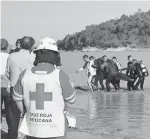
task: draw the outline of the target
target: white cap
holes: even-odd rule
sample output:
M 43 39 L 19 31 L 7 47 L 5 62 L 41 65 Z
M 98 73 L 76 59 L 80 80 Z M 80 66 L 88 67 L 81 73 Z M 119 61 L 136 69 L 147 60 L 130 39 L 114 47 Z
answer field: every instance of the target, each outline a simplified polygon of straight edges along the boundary
M 55 40 L 54 40 L 50 38 L 46 37 L 47 38 L 44 38 L 40 40 L 40 44 L 36 47 L 37 48 L 32 51 L 42 50 L 43 49 L 50 50 L 58 52 L 58 48 Z

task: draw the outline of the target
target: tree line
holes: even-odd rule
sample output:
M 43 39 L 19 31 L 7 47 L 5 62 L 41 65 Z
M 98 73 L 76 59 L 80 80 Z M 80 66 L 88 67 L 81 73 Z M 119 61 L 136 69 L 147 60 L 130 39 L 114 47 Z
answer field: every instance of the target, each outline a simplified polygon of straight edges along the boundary
M 118 19 L 112 19 L 108 21 L 101 23 L 98 25 L 94 25 L 86 26 L 85 29 L 80 32 L 76 32 L 75 34 L 67 34 L 63 40 L 58 40 L 57 42 L 59 49 L 68 51 L 73 50 L 82 50 L 83 48 L 94 47 L 101 49 L 114 48 L 121 47 L 125 47 L 129 46 L 134 47 L 140 47 L 144 48 L 146 47 L 150 47 L 150 10 L 146 12 L 143 12 L 139 9 L 135 14 L 128 16 L 127 15 L 123 15 Z

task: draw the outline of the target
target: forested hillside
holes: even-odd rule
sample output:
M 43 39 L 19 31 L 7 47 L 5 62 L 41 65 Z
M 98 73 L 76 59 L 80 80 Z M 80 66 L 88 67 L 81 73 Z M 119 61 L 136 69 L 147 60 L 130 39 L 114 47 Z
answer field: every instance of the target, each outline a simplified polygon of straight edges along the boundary
M 126 16 L 128 15 L 123 15 L 118 19 L 113 19 L 98 25 L 90 25 L 85 27 L 85 30 L 83 30 L 74 34 L 65 36 L 66 37 L 62 40 L 58 40 L 57 42 L 60 49 L 65 50 L 80 50 L 87 47 L 94 47 L 102 49 L 112 48 L 121 47 L 128 47 L 126 46 L 135 47 L 140 47 L 144 48 L 149 47 L 150 49 L 150 10 L 147 12 L 143 12 L 139 9 L 134 15 Z

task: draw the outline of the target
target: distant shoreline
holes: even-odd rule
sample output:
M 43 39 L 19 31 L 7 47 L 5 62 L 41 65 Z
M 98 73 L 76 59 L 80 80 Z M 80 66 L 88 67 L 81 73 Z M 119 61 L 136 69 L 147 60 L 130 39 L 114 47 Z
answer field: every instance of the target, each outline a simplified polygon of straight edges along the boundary
M 150 52 L 150 48 L 128 48 L 122 47 L 120 48 L 114 48 L 102 49 L 92 48 L 88 48 L 81 50 L 65 51 L 67 50 L 60 50 L 60 52 L 98 52 L 102 51 L 107 52 L 133 52 L 131 51 L 136 52 L 136 51 L 139 52 Z

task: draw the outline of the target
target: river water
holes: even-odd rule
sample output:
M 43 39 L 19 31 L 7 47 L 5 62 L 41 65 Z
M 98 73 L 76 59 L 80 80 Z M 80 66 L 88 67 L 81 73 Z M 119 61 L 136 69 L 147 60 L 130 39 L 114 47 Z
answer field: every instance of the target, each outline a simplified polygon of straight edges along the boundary
M 114 92 L 106 93 L 108 92 L 92 92 L 94 93 L 87 92 L 83 93 L 83 91 L 77 91 L 77 99 L 76 103 L 72 107 L 72 112 L 76 116 L 77 120 L 77 128 L 82 132 L 87 132 L 92 134 L 95 135 L 99 134 L 109 139 L 150 139 L 150 93 L 148 89 L 142 92 L 135 91 L 137 92 L 130 92 L 126 91 Z

